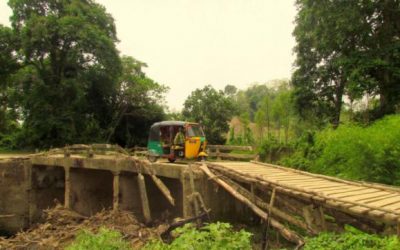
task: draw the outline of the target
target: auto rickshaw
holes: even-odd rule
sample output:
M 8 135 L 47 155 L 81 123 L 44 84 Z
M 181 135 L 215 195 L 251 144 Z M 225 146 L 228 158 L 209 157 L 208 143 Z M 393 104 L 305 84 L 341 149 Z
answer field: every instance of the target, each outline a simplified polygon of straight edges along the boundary
M 204 133 L 200 124 L 196 123 L 180 121 L 161 121 L 153 124 L 150 129 L 148 144 L 148 158 L 151 162 L 155 162 L 159 158 L 166 158 L 169 162 L 173 162 L 177 159 L 192 159 L 205 160 L 207 156 L 205 151 L 207 142 Z

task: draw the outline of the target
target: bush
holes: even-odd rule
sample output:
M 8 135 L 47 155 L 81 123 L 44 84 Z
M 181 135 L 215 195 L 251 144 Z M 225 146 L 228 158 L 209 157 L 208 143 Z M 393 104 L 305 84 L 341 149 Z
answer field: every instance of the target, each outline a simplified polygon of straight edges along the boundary
M 123 240 L 122 236 L 119 232 L 115 231 L 102 227 L 96 235 L 92 233 L 87 231 L 81 231 L 75 240 L 71 245 L 66 248 L 66 250 L 126 250 L 131 249 L 129 243 Z
M 236 232 L 233 230 L 230 224 L 217 222 L 210 224 L 199 229 L 197 229 L 191 224 L 187 224 L 184 226 L 173 231 L 174 234 L 178 235 L 171 244 L 166 244 L 160 241 L 161 240 L 154 241 L 146 245 L 143 249 L 146 250 L 169 250 L 184 249 L 215 250 L 219 249 L 232 250 L 241 249 L 239 250 L 251 249 L 251 245 L 250 240 L 251 234 L 243 230 Z
M 296 152 L 288 158 L 280 161 L 285 165 L 313 172 L 350 179 L 377 182 L 389 184 L 400 185 L 400 115 L 392 115 L 384 118 L 367 127 L 355 125 L 342 125 L 337 129 L 328 128 L 316 134 L 309 140 L 298 142 L 296 146 Z
M 275 137 L 271 136 L 269 137 L 271 138 L 267 138 L 262 141 L 258 149 L 258 153 L 261 161 L 267 161 L 271 163 L 277 162 L 279 160 L 286 155 L 290 154 L 291 150 L 293 149 L 291 144 L 287 144 L 282 142 L 279 142 Z
M 310 238 L 306 238 L 306 242 L 304 250 L 379 250 L 395 250 L 400 249 L 400 242 L 397 236 L 393 236 L 381 237 L 377 235 L 373 235 L 361 232 L 356 229 L 350 227 L 346 227 L 346 231 L 342 234 L 328 233 L 322 233 L 316 237 Z
M 339 127 L 337 130 L 328 129 L 317 135 L 315 149 L 321 153 L 311 168 L 311 171 L 352 179 L 378 182 L 399 185 L 400 169 L 400 115 L 395 116 L 389 116 L 379 121 L 368 127 L 364 127 L 349 125 Z

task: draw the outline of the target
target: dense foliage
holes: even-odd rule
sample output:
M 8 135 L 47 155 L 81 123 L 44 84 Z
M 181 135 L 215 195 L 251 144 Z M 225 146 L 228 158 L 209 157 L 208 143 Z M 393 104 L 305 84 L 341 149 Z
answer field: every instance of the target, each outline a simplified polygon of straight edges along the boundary
M 86 231 L 80 231 L 76 238 L 72 244 L 65 249 L 67 250 L 127 250 L 131 248 L 128 242 L 123 240 L 122 236 L 119 232 L 115 231 L 105 228 L 100 228 L 98 233 L 96 234 Z
M 207 140 L 212 144 L 224 144 L 226 140 L 225 135 L 229 129 L 228 122 L 232 117 L 235 111 L 232 100 L 222 91 L 217 91 L 212 86 L 208 85 L 201 89 L 197 89 L 191 93 L 191 95 L 186 99 L 182 113 L 183 116 L 186 120 L 198 122 L 204 125 Z
M 391 250 L 400 249 L 400 240 L 395 236 L 388 236 L 384 237 L 376 235 L 367 234 L 350 227 L 348 227 L 345 232 L 340 234 L 332 233 L 322 233 L 315 237 L 311 238 L 307 238 L 304 250 L 373 250 L 377 249 L 384 250 Z
M 294 122 L 297 118 L 294 112 L 293 93 L 292 86 L 288 80 L 278 80 L 270 81 L 264 84 L 254 84 L 244 90 L 236 91 L 234 95 L 231 95 L 235 105 L 238 117 L 242 127 L 241 132 L 235 132 L 235 124 L 231 125 L 231 130 L 229 134 L 228 143 L 233 144 L 238 144 L 251 145 L 264 140 L 271 140 L 275 139 L 279 142 L 289 143 L 288 142 L 296 126 Z M 251 124 L 256 125 L 250 129 Z
M 250 241 L 251 234 L 243 230 L 237 232 L 233 231 L 231 224 L 217 222 L 215 223 L 209 224 L 197 230 L 192 224 L 187 224 L 180 228 L 174 230 L 174 234 L 178 235 L 172 242 L 171 244 L 167 244 L 160 241 L 154 241 L 146 245 L 143 249 L 146 250 L 161 250 L 184 249 L 215 250 L 219 249 L 234 250 L 248 250 L 252 249 Z
M 385 183 L 388 184 L 400 185 L 400 115 L 392 115 L 384 118 L 367 127 L 351 124 L 341 126 L 336 130 L 328 128 L 313 135 L 309 134 L 298 141 L 295 154 L 283 160 L 283 164 L 299 168 L 313 172 L 341 177 L 356 180 L 361 180 Z
M 371 111 L 375 119 L 394 112 L 398 109 L 400 93 L 400 87 L 398 83 L 400 79 L 400 6 L 397 0 L 376 1 L 372 0 L 325 1 L 303 0 L 296 0 L 298 11 L 294 33 L 297 43 L 295 50 L 297 56 L 296 63 L 296 70 L 292 76 L 295 92 L 297 108 L 301 115 L 316 122 L 321 121 L 330 121 L 335 128 L 339 125 L 344 97 L 348 98 L 350 103 L 371 96 L 379 101 L 379 105 L 371 107 Z
M 0 72 L 0 147 L 36 147 L 45 148 L 75 143 L 108 142 L 117 142 L 123 146 L 144 143 L 149 125 L 155 121 L 162 120 L 164 116 L 162 101 L 163 95 L 167 89 L 148 78 L 141 69 L 147 65 L 130 57 L 121 57 L 115 45 L 118 41 L 114 21 L 111 15 L 107 13 L 103 6 L 92 1 L 66 0 L 57 1 L 47 0 L 30 1 L 26 0 L 10 0 L 8 5 L 12 8 L 11 28 L 0 26 L 0 62 L 2 66 Z

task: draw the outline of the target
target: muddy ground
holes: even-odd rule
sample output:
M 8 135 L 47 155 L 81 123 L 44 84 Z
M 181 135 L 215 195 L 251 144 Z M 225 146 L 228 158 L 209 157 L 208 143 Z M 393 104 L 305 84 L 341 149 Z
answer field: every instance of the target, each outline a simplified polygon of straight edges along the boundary
M 0 237 L 0 250 L 13 249 L 17 250 L 24 249 L 46 250 L 51 249 L 63 249 L 74 241 L 77 234 L 83 230 L 89 231 L 96 234 L 100 228 L 104 227 L 118 231 L 122 234 L 124 239 L 130 242 L 132 249 L 139 249 L 150 240 L 160 238 L 161 234 L 165 232 L 169 227 L 169 225 L 160 223 L 152 227 L 148 227 L 137 220 L 132 213 L 125 211 L 120 211 L 104 210 L 90 217 L 83 216 L 69 209 L 65 209 L 61 204 L 50 210 L 45 210 L 45 221 L 32 227 L 28 231 L 20 232 L 11 238 Z

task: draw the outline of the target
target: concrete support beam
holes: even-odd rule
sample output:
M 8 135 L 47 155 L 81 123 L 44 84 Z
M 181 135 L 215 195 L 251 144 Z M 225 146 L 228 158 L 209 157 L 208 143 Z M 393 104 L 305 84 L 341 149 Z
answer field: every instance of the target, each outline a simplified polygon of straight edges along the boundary
M 33 194 L 32 187 L 32 165 L 30 161 L 28 159 L 24 164 L 25 171 L 26 187 L 26 198 L 27 196 L 26 203 L 26 219 L 25 226 L 28 227 L 32 224 L 33 224 L 32 217 L 33 219 L 33 214 L 34 206 L 31 201 L 32 201 Z
M 188 171 L 183 171 L 180 179 L 182 188 L 182 201 L 183 205 L 182 214 L 183 218 L 187 218 L 195 216 L 195 212 L 191 206 L 192 202 L 191 201 L 192 189 L 190 185 L 190 176 Z
M 151 220 L 151 215 L 149 202 L 147 194 L 146 186 L 144 177 L 140 172 L 138 175 L 138 183 L 140 194 L 142 206 L 143 214 L 144 218 L 146 223 L 149 223 Z
M 70 209 L 72 207 L 71 204 L 71 190 L 70 173 L 70 167 L 66 167 L 64 168 L 65 172 L 65 188 L 64 203 L 64 207 L 68 209 Z
M 118 210 L 119 208 L 119 201 L 120 187 L 119 182 L 120 184 L 120 173 L 119 171 L 115 171 L 114 173 L 113 171 L 113 210 Z

